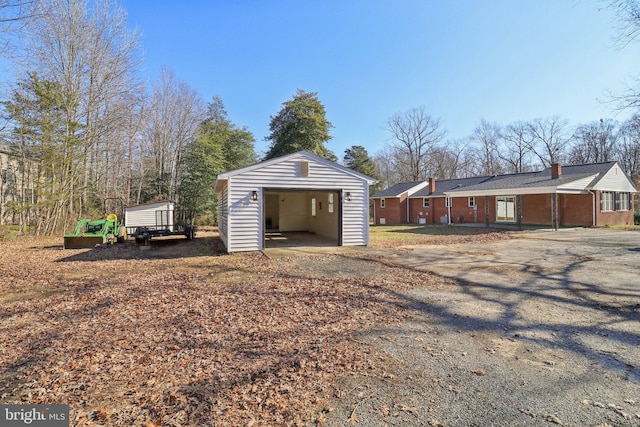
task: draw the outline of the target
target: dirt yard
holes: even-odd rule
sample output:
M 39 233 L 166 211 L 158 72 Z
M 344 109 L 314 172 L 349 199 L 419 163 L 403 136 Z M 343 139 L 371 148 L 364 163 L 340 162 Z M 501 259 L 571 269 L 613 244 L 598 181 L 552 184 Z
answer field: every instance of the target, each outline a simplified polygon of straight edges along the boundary
M 640 337 L 639 240 L 598 241 L 597 236 L 561 241 L 533 233 L 506 233 L 456 229 L 453 235 L 442 232 L 447 228 L 375 228 L 370 249 L 340 248 L 332 253 L 261 253 L 224 255 L 214 233 L 200 233 L 196 240 L 169 239 L 154 241 L 151 250 L 141 251 L 132 243 L 88 250 L 61 250 L 61 239 L 17 240 L 0 244 L 0 403 L 69 403 L 73 425 L 134 425 L 157 426 L 202 425 L 501 425 L 640 426 Z

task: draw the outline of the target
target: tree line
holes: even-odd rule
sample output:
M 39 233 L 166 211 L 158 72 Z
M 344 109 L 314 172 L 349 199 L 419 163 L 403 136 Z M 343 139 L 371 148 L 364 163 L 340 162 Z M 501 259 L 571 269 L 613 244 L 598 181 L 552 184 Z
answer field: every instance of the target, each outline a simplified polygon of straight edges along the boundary
M 163 68 L 157 81 L 143 83 L 138 76 L 142 63 L 140 35 L 126 27 L 126 13 L 116 0 L 4 0 L 0 2 L 0 53 L 15 66 L 15 81 L 5 85 L 0 102 L 3 124 L 0 128 L 0 143 L 9 146 L 17 167 L 2 170 L 2 183 L 13 180 L 11 197 L 2 196 L 0 222 L 10 221 L 35 234 L 52 234 L 71 227 L 81 217 L 94 217 L 102 212 L 102 200 L 117 197 L 129 205 L 173 199 L 180 208 L 192 210 L 202 224 L 216 222 L 215 176 L 259 161 L 252 132 L 231 122 L 221 98 L 215 95 L 207 104 L 191 86 L 179 80 L 170 69 Z M 371 156 L 362 145 L 346 149 L 341 160 L 346 166 L 380 181 L 371 191 L 402 181 L 422 180 L 428 177 L 447 178 L 529 171 L 557 162 L 568 164 L 618 160 L 629 174 L 638 174 L 640 155 L 640 115 L 621 123 L 607 119 L 572 127 L 559 116 L 501 125 L 483 120 L 466 139 L 448 141 L 441 122 L 421 107 L 392 115 L 385 125 L 391 140 L 384 149 Z M 299 89 L 270 120 L 267 159 L 306 149 L 333 162 L 341 159 L 327 147 L 333 127 L 317 94 Z M 639 27 L 624 7 L 637 1 L 610 3 L 629 19 L 627 29 Z M 628 105 L 637 107 L 637 94 L 631 92 L 620 99 Z M 628 38 L 636 37 L 629 29 Z
M 557 116 L 515 122 L 504 125 L 482 119 L 468 137 L 457 140 L 446 140 L 446 132 L 440 120 L 427 113 L 423 106 L 393 115 L 386 123 L 386 129 L 391 137 L 389 145 L 375 154 L 374 159 L 379 175 L 388 186 L 400 182 L 424 180 L 429 177 L 447 179 L 527 172 L 549 167 L 552 163 L 577 164 L 617 161 L 628 174 L 636 177 L 640 175 L 640 115 L 635 115 L 622 123 L 608 118 L 571 127 L 568 121 Z
M 119 198 L 127 205 L 170 199 L 201 216 L 211 217 L 215 207 L 211 193 L 216 174 L 255 162 L 254 137 L 247 129 L 236 126 L 229 119 L 222 100 L 216 96 L 207 105 L 191 87 L 177 79 L 171 70 L 164 68 L 158 80 L 150 83 L 141 81 L 137 76 L 142 62 L 139 34 L 126 28 L 126 13 L 115 0 L 22 0 L 0 2 L 1 53 L 15 65 L 17 80 L 5 88 L 7 93 L 1 103 L 3 119 L 2 142 L 9 146 L 18 166 L 2 173 L 17 176 L 13 197 L 5 199 L 2 215 L 37 234 L 50 234 L 70 227 L 82 216 L 96 217 L 103 210 L 102 201 L 107 198 Z

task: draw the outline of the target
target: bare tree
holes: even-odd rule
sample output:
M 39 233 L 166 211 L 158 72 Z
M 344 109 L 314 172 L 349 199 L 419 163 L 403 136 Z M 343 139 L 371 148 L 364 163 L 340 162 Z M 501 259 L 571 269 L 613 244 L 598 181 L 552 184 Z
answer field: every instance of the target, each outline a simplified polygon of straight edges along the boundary
M 614 12 L 617 18 L 619 35 L 618 40 L 621 45 L 625 45 L 637 39 L 640 34 L 640 1 L 636 0 L 608 0 L 609 6 Z
M 394 151 L 391 147 L 385 146 L 384 148 L 376 152 L 373 158 L 377 173 L 381 178 L 381 182 L 385 183 L 382 188 L 386 188 L 403 181 L 402 180 L 395 167 L 394 156 Z
M 444 146 L 435 148 L 431 157 L 431 176 L 437 179 L 452 179 L 466 176 L 468 159 L 467 155 L 469 144 L 467 140 L 458 140 L 456 141 L 450 141 Z
M 424 107 L 410 109 L 402 113 L 396 113 L 386 122 L 386 128 L 393 137 L 392 145 L 395 152 L 394 160 L 396 168 L 405 179 L 416 181 L 427 178 L 427 162 L 435 146 L 443 140 L 445 132 L 442 128 L 440 120 L 432 117 L 426 113 Z
M 0 51 L 3 55 L 13 57 L 16 50 L 11 48 L 14 43 L 19 41 L 18 33 L 22 30 L 29 20 L 35 17 L 37 9 L 36 4 L 37 0 L 0 0 Z
M 74 222 L 92 206 L 97 195 L 120 190 L 115 187 L 100 189 L 101 185 L 109 186 L 113 182 L 109 165 L 118 161 L 120 150 L 116 150 L 121 130 L 127 122 L 122 105 L 126 104 L 131 93 L 141 90 L 134 77 L 135 70 L 139 63 L 137 35 L 127 29 L 125 12 L 112 0 L 48 0 L 34 3 L 37 7 L 34 19 L 29 21 L 24 44 L 29 60 L 23 64 L 25 71 L 37 76 L 36 81 L 56 89 L 51 95 L 56 102 L 49 107 L 58 110 L 63 123 L 57 128 L 56 145 L 49 145 L 55 149 L 55 165 L 49 163 L 47 173 L 55 174 L 43 178 L 49 185 L 46 197 L 39 197 L 42 207 L 47 210 L 39 216 L 48 220 L 46 233 Z
M 543 167 L 548 167 L 552 164 L 557 163 L 564 160 L 566 151 L 571 137 L 568 133 L 568 121 L 560 118 L 558 115 L 546 118 L 537 118 L 527 123 L 527 131 L 530 136 L 530 146 L 531 150 L 541 163 Z
M 180 166 L 184 148 L 189 139 L 193 137 L 197 129 L 199 123 L 203 120 L 206 109 L 204 104 L 195 91 L 186 84 L 178 81 L 170 70 L 163 68 L 159 81 L 154 85 L 153 92 L 148 109 L 148 121 L 144 133 L 144 139 L 143 164 L 150 180 L 152 189 L 148 197 L 176 199 L 176 190 L 181 174 Z
M 532 139 L 531 135 L 527 130 L 527 124 L 521 121 L 508 124 L 502 131 L 502 143 L 498 150 L 498 155 L 504 164 L 507 172 L 512 173 L 517 173 L 526 172 L 532 170 L 529 159 L 531 155 Z
M 640 116 L 636 115 L 621 125 L 617 149 L 618 153 L 618 157 L 622 167 L 629 175 L 640 176 Z
M 613 160 L 616 154 L 616 149 L 618 138 L 618 124 L 612 120 L 601 120 L 580 126 L 575 131 L 573 139 L 574 143 L 569 155 L 569 161 L 574 164 L 594 163 Z
M 620 48 L 623 48 L 629 44 L 637 40 L 640 35 L 640 0 L 600 0 L 604 3 L 615 13 L 618 33 L 617 41 Z M 617 108 L 621 110 L 640 107 L 640 78 L 636 76 L 631 84 L 628 85 L 624 93 L 610 95 L 612 102 L 617 103 Z
M 498 154 L 498 148 L 501 138 L 501 128 L 499 124 L 495 123 L 491 123 L 483 119 L 475 128 L 472 135 L 470 136 L 470 140 L 475 146 L 478 162 L 477 175 L 489 175 L 502 173 L 503 169 Z

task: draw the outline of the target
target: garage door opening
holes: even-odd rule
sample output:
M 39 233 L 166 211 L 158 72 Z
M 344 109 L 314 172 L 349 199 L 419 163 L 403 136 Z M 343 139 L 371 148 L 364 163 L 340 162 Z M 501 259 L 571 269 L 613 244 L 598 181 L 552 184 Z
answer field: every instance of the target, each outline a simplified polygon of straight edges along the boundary
M 264 198 L 264 248 L 283 247 L 318 246 L 341 246 L 342 211 L 340 191 L 336 190 L 332 191 L 269 189 L 265 189 Z

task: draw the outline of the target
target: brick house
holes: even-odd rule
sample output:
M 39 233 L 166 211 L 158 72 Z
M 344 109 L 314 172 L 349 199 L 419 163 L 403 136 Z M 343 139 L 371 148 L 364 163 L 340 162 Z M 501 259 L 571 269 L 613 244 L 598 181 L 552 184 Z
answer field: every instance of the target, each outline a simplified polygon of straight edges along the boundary
M 633 183 L 616 162 L 604 162 L 592 164 L 564 166 L 557 164 L 538 172 L 523 173 L 437 181 L 429 178 L 422 187 L 418 188 L 418 183 L 410 183 L 415 190 L 404 196 L 405 216 L 390 215 L 385 207 L 398 205 L 401 198 L 396 202 L 391 194 L 384 191 L 372 196 L 374 203 L 374 224 L 380 224 L 383 217 L 386 224 L 412 223 L 416 224 L 441 222 L 450 223 L 468 222 L 491 224 L 545 225 L 554 226 L 600 226 L 633 224 L 633 212 L 632 197 L 637 191 Z
M 370 197 L 373 201 L 374 219 L 374 225 L 413 223 L 412 218 L 409 202 L 409 197 L 429 184 L 423 181 L 400 183 L 381 191 Z

